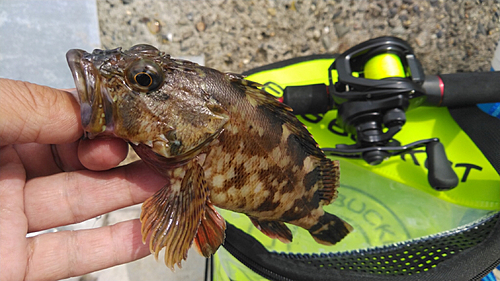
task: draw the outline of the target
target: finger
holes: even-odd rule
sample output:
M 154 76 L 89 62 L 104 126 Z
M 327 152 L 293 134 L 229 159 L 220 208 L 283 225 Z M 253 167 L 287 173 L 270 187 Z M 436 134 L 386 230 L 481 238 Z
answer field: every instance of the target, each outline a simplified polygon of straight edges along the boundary
M 80 162 L 77 154 L 78 146 L 78 142 L 73 142 L 73 143 L 57 145 L 52 145 L 33 143 L 14 145 L 14 147 L 18 154 L 25 168 L 27 176 L 27 179 L 50 175 L 64 171 L 71 171 L 84 169 L 84 166 Z
M 25 179 L 25 175 L 23 167 L 13 148 L 10 146 L 0 148 L 0 241 L 0 259 L 2 259 L 2 264 L 0 272 L 0 280 L 23 280 L 26 263 L 26 241 L 25 237 L 28 229 L 26 217 L 24 211 L 23 191 Z
M 128 150 L 128 146 L 124 141 L 114 138 L 107 139 L 83 140 L 67 144 L 51 145 L 33 143 L 14 145 L 16 150 L 26 170 L 27 178 L 30 179 L 37 177 L 46 176 L 62 172 L 67 172 L 85 169 L 98 170 L 107 170 L 117 166 L 122 161 L 126 158 Z
M 27 182 L 25 189 L 25 212 L 28 219 L 29 231 L 32 232 L 83 221 L 117 209 L 141 203 L 164 185 L 167 180 L 148 168 L 143 162 L 141 161 L 104 172 L 80 171 L 59 174 L 33 179 Z
M 28 269 L 25 280 L 58 280 L 64 278 L 81 275 L 102 269 L 136 260 L 148 255 L 150 253 L 148 248 L 143 244 L 140 230 L 141 226 L 139 220 L 137 219 L 109 226 L 93 229 L 73 231 L 65 231 L 45 234 L 29 238 L 29 252 L 31 253 L 27 267 Z
M 123 140 L 115 138 L 107 138 L 105 139 L 85 140 L 81 141 L 78 150 L 78 156 L 81 163 L 88 169 L 97 171 L 106 170 L 115 167 L 126 158 L 128 151 L 128 144 Z
M 0 127 L 0 146 L 8 144 L 29 143 L 34 142 L 46 144 L 53 143 L 68 143 L 76 141 L 83 133 L 80 123 L 80 113 L 79 106 L 75 99 L 69 93 L 51 88 L 30 83 L 6 79 L 0 79 Z

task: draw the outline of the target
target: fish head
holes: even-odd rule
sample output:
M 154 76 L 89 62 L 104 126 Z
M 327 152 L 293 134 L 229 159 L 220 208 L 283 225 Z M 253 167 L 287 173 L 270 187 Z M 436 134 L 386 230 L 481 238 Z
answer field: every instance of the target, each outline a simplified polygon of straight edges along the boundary
M 153 46 L 143 44 L 135 46 L 125 51 L 120 48 L 109 50 L 96 49 L 91 53 L 76 49 L 68 51 L 66 57 L 76 84 L 81 110 L 81 121 L 87 138 L 110 136 L 121 138 L 135 145 L 146 145 L 162 157 L 179 159 L 191 157 L 198 152 L 208 143 L 219 135 L 228 118 L 224 108 L 205 91 L 207 77 L 205 68 L 191 62 L 173 59 Z

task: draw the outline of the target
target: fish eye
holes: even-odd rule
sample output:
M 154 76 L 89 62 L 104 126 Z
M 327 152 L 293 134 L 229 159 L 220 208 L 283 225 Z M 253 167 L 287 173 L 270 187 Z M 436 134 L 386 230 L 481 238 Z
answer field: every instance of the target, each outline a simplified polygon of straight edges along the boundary
M 125 76 L 128 84 L 135 90 L 142 92 L 147 92 L 156 90 L 163 84 L 164 78 L 163 73 L 161 69 L 156 63 L 151 60 L 143 59 L 133 62 L 125 71 Z
M 134 81 L 138 83 L 140 85 L 144 87 L 148 87 L 152 85 L 153 81 L 153 79 L 150 74 L 149 74 L 145 72 L 139 72 L 141 73 L 137 73 L 134 77 Z

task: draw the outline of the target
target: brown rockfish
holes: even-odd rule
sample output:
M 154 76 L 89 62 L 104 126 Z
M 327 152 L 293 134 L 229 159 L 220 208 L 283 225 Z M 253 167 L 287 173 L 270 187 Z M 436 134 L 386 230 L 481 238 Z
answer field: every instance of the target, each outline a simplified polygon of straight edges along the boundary
M 285 242 L 292 242 L 292 234 L 285 222 L 307 229 L 317 242 L 328 245 L 336 244 L 353 229 L 350 225 L 334 215 L 324 212 L 322 206 L 329 204 L 336 198 L 339 184 L 339 162 L 327 159 L 307 130 L 292 113 L 291 109 L 260 89 L 261 85 L 245 80 L 241 75 L 224 73 L 183 60 L 177 60 L 149 45 L 137 45 L 128 50 L 94 50 L 91 54 L 81 50 L 70 50 L 66 56 L 75 81 L 80 100 L 82 122 L 86 137 L 113 136 L 127 140 L 143 161 L 150 167 L 165 177 L 166 185 L 143 204 L 141 216 L 143 241 L 150 237 L 149 248 L 156 258 L 161 249 L 165 248 L 165 264 L 172 269 L 187 257 L 187 252 L 193 241 L 201 254 L 207 257 L 213 254 L 224 241 L 225 222 L 213 206 L 246 214 L 257 228 L 267 235 Z

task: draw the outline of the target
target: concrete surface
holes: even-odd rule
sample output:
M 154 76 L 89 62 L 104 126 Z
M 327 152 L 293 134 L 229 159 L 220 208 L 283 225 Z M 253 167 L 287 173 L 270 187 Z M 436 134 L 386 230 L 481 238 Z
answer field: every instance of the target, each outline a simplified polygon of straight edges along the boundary
M 74 88 L 74 83 L 67 66 L 65 55 L 68 50 L 73 48 L 92 49 L 100 47 L 96 2 L 91 0 L 81 1 L 66 0 L 50 1 L 30 0 L 0 1 L 0 77 L 27 81 L 58 88 Z

